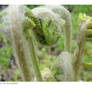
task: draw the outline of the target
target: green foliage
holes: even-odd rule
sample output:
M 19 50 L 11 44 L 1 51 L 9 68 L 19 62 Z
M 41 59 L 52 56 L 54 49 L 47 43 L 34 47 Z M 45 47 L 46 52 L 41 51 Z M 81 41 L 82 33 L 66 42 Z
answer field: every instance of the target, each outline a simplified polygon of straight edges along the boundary
M 2 40 L 2 35 L 0 35 L 0 43 L 3 44 L 1 49 L 0 47 L 0 65 L 1 65 L 6 68 L 10 67 L 9 66 L 12 53 L 12 49 L 10 45 L 9 46 L 8 41 L 6 37 L 3 38 L 3 43 Z M 4 45 L 5 45 L 5 46 L 4 47 Z
M 0 51 L 0 55 L 1 53 L 0 58 L 0 64 L 5 67 L 8 68 L 10 63 L 10 60 L 12 52 L 11 46 L 7 45 L 6 46 L 5 48 L 1 48 Z
M 41 5 L 27 5 L 28 8 L 32 9 L 39 6 L 43 6 Z
M 92 10 L 92 6 L 90 5 L 63 5 L 72 12 L 76 14 L 74 15 L 81 13 L 85 13 L 91 16 L 92 16 L 92 12 L 91 14 Z

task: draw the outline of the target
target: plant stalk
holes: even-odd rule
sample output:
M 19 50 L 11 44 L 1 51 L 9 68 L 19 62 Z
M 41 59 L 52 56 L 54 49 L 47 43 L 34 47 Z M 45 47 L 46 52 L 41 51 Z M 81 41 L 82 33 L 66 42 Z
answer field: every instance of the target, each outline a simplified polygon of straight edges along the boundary
M 84 22 L 80 29 L 80 31 L 78 35 L 77 44 L 77 48 L 75 52 L 75 56 L 74 54 L 75 58 L 74 71 L 74 80 L 77 81 L 79 80 L 80 69 L 82 61 L 82 56 L 84 52 L 86 39 L 86 32 L 88 25 L 88 24 L 90 20 L 91 19 L 86 20 L 85 24 Z
M 22 78 L 24 81 L 32 81 L 33 80 L 32 77 L 33 74 L 32 73 L 30 63 L 31 57 L 30 59 L 29 47 L 27 43 L 26 39 L 23 33 L 23 31 L 22 27 L 23 29 L 22 22 L 23 21 L 22 18 L 23 17 L 21 13 L 20 15 L 19 7 L 17 6 L 10 6 L 9 9 L 9 13 L 10 25 L 10 29 L 12 41 L 13 48 L 17 63 L 19 68 L 21 72 Z
M 32 62 L 34 70 L 36 77 L 37 81 L 42 81 L 42 77 L 40 71 L 37 58 L 36 55 L 34 46 L 33 37 L 31 37 L 27 39 L 30 47 L 29 47 L 32 59 Z M 30 34 L 32 34 L 30 32 L 33 32 L 29 30 L 29 35 Z

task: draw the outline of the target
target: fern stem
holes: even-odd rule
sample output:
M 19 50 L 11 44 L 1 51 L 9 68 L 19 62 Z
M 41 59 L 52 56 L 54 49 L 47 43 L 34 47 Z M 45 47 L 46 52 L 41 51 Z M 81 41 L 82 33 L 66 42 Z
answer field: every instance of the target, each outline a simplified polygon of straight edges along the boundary
M 38 64 L 38 62 L 35 51 L 34 44 L 32 37 L 31 37 L 27 39 L 30 47 L 29 47 L 32 59 L 32 62 L 34 70 L 37 80 L 38 81 L 42 81 L 42 77 L 40 71 Z M 31 32 L 33 32 L 29 30 L 29 34 Z
M 91 20 L 89 19 L 81 26 L 80 31 L 78 35 L 77 44 L 77 48 L 75 52 L 75 56 L 74 54 L 75 58 L 74 71 L 74 80 L 77 81 L 78 81 L 79 77 L 81 64 L 82 62 L 81 63 L 82 59 L 82 56 L 84 52 L 85 45 L 86 37 L 86 31 L 88 26 L 88 22 Z
M 10 25 L 11 35 L 13 48 L 17 63 L 19 68 L 21 72 L 22 77 L 24 81 L 32 81 L 32 73 L 30 65 L 30 61 L 31 59 L 30 58 L 29 47 L 27 43 L 26 39 L 23 33 L 23 29 L 21 28 L 23 28 L 22 23 L 22 15 L 20 14 L 19 7 L 15 6 L 11 6 L 9 7 L 9 11 Z

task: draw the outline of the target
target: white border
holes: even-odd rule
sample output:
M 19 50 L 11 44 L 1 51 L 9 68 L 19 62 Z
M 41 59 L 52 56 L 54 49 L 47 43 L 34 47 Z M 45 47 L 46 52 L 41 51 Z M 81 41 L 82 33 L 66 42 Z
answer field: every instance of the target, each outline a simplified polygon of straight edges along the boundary
M 83 4 L 81 5 L 86 4 L 92 4 L 92 0 L 0 0 L 0 4 L 10 4 L 15 5 L 19 5 L 23 4 L 21 5 L 26 4 L 50 4 L 55 5 L 66 4 L 70 5 L 68 4 Z
M 92 92 L 91 88 L 92 90 L 92 83 L 91 82 L 87 83 L 89 82 L 75 82 L 77 83 L 73 82 L 52 82 L 54 83 L 48 82 L 20 82 L 16 84 L 9 83 L 11 84 L 7 83 L 5 83 L 1 84 L 0 82 L 0 92 Z

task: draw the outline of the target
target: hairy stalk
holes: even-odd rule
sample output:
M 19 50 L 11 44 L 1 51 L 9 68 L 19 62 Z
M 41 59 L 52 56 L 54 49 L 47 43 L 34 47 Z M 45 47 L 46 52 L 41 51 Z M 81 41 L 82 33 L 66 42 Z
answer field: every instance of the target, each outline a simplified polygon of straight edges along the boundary
M 59 57 L 60 61 L 59 59 L 60 65 L 62 67 L 60 67 L 63 73 L 63 81 L 73 81 L 74 79 L 74 75 L 72 61 L 72 57 L 70 53 L 68 52 L 62 52 Z
M 65 24 L 64 29 L 65 29 L 64 32 L 65 37 L 64 35 L 65 39 L 64 38 L 65 42 L 64 40 L 65 43 L 64 44 L 65 46 L 65 51 L 71 52 L 71 48 L 72 34 L 72 26 L 71 17 L 69 11 L 62 6 L 45 6 L 50 9 L 56 13 L 60 15 L 60 17 L 64 19 L 65 20 Z
M 22 75 L 24 81 L 32 81 L 32 71 L 30 70 L 31 68 L 30 67 L 30 63 L 29 63 L 31 59 L 30 57 L 29 48 L 27 41 L 24 36 L 23 31 L 23 26 L 22 25 L 23 19 L 21 18 L 25 17 L 20 13 L 19 8 L 18 6 L 10 6 L 9 9 L 9 13 L 10 25 L 10 29 L 12 41 L 13 49 L 14 49 L 14 53 L 16 57 L 18 65 L 21 71 Z
M 35 51 L 34 44 L 32 37 L 31 37 L 27 39 L 28 42 L 30 47 L 29 47 L 32 59 L 32 62 L 35 73 L 37 81 L 42 81 L 42 77 L 39 69 L 38 62 Z M 31 34 L 32 31 L 29 30 L 29 34 Z
M 86 38 L 86 32 L 88 25 L 88 24 L 90 20 L 89 18 L 85 23 L 81 26 L 80 31 L 78 35 L 77 44 L 77 48 L 75 52 L 75 56 L 74 54 L 75 58 L 74 71 L 74 79 L 76 82 L 79 78 L 80 71 L 80 67 L 82 62 L 81 63 L 82 59 L 82 56 L 84 51 Z
M 30 24 L 34 24 L 34 21 L 36 19 L 32 13 L 28 8 L 25 8 L 25 23 L 24 24 L 25 28 L 25 32 L 30 36 L 28 36 L 25 34 L 29 47 L 30 52 L 31 56 L 30 57 L 32 58 L 32 62 L 33 68 L 35 73 L 34 73 L 36 76 L 37 81 L 42 81 L 42 77 L 40 71 L 38 63 L 38 60 L 36 56 L 35 47 L 33 40 L 35 41 L 33 35 L 33 29 Z M 35 27 L 36 26 L 37 27 L 35 23 L 35 26 L 32 26 Z M 33 22 L 33 23 L 29 23 L 32 22 Z M 26 27 L 26 25 L 27 25 L 27 26 Z

